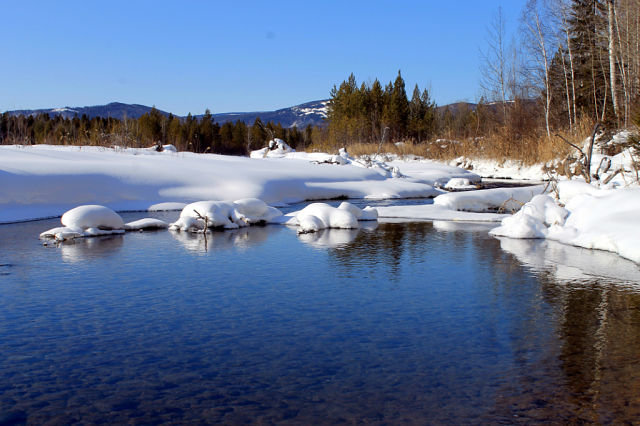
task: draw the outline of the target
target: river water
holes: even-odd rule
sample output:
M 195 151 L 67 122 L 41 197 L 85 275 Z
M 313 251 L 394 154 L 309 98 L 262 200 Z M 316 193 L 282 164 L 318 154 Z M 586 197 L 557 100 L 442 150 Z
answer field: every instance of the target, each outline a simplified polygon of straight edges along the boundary
M 57 219 L 0 226 L 0 424 L 136 423 L 319 424 L 353 423 L 466 424 L 553 422 L 636 422 L 640 417 L 640 267 L 609 253 L 585 250 L 544 241 L 500 240 L 488 236 L 486 225 L 437 222 L 371 224 L 361 230 L 333 230 L 298 236 L 293 228 L 269 226 L 214 233 L 207 237 L 162 231 L 78 240 L 74 243 L 43 246 L 36 235 L 59 224 Z M 155 217 L 173 221 L 178 212 L 154 213 Z M 150 215 L 130 212 L 122 215 L 127 221 Z

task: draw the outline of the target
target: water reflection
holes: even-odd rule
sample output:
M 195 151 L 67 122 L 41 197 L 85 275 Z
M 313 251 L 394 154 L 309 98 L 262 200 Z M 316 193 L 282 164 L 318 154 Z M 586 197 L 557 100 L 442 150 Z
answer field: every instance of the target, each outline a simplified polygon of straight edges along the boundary
M 640 416 L 640 276 L 637 266 L 609 253 L 584 250 L 543 241 L 499 240 L 487 235 L 483 224 L 427 223 L 379 224 L 376 230 L 331 230 L 306 236 L 281 226 L 256 227 L 208 234 L 206 244 L 202 234 L 160 232 L 82 240 L 56 249 L 43 248 L 36 239 L 15 238 L 13 245 L 0 248 L 0 423 L 138 422 L 197 423 L 361 423 L 390 424 L 635 423 Z M 0 241 L 6 241 L 12 228 L 25 235 L 25 226 L 0 229 Z M 31 236 L 45 226 L 38 223 Z M 60 251 L 69 262 L 60 262 Z
M 525 266 L 537 272 L 545 272 L 551 274 L 556 281 L 563 282 L 579 281 L 588 282 L 600 282 L 613 281 L 620 285 L 627 284 L 640 290 L 638 279 L 640 275 L 640 266 L 613 253 L 599 250 L 591 250 L 563 244 L 548 240 L 499 238 L 502 250 L 512 254 Z
M 318 232 L 301 234 L 297 234 L 300 241 L 310 246 L 318 249 L 341 248 L 346 246 L 354 241 L 361 232 L 372 232 L 376 230 L 378 226 L 378 223 L 374 221 L 368 221 L 364 222 L 360 222 L 360 228 L 356 229 L 325 229 Z
M 204 254 L 211 251 L 217 251 L 234 249 L 239 250 L 245 250 L 252 246 L 264 243 L 269 237 L 274 235 L 282 230 L 282 226 L 252 226 L 249 227 L 231 230 L 219 231 L 214 231 L 206 234 L 174 231 L 169 231 L 173 238 L 182 244 L 187 251 L 197 254 Z
M 55 245 L 60 250 L 62 261 L 72 263 L 82 262 L 93 259 L 110 256 L 122 249 L 124 239 L 124 235 L 113 235 L 109 236 L 85 238 L 81 238 L 65 241 Z

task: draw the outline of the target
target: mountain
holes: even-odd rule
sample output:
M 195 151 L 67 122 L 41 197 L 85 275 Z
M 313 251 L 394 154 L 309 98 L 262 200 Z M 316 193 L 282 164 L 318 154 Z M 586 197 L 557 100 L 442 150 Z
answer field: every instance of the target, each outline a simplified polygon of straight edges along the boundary
M 84 114 L 90 118 L 97 117 L 110 117 L 122 120 L 125 116 L 128 118 L 136 119 L 152 110 L 152 107 L 136 104 L 126 104 L 118 102 L 113 102 L 105 105 L 78 107 L 68 107 L 47 109 L 27 110 L 21 110 L 7 111 L 12 115 L 35 115 L 48 113 L 51 117 L 60 115 L 64 118 L 72 118 L 77 115 L 79 118 Z M 158 110 L 164 115 L 169 115 L 169 113 L 164 111 Z
M 265 123 L 272 121 L 280 124 L 284 127 L 291 127 L 296 126 L 301 129 L 309 125 L 322 125 L 326 117 L 328 100 L 321 100 L 309 102 L 291 107 L 272 111 L 245 112 L 231 113 L 221 113 L 213 114 L 216 121 L 221 124 L 230 121 L 234 122 L 239 120 L 252 125 L 258 116 Z M 34 115 L 47 113 L 51 116 L 61 116 L 65 118 L 72 118 L 77 115 L 79 117 L 85 114 L 90 118 L 97 117 L 110 117 L 120 119 L 126 118 L 136 119 L 148 112 L 153 108 L 143 105 L 114 102 L 106 105 L 79 107 L 68 107 L 47 109 L 7 111 L 12 115 Z M 158 110 L 164 115 L 169 116 L 168 112 Z M 202 114 L 196 117 L 201 118 Z
M 247 124 L 253 124 L 258 116 L 264 124 L 272 120 L 275 123 L 279 123 L 284 127 L 290 128 L 295 126 L 301 129 L 309 125 L 324 125 L 324 120 L 327 116 L 328 106 L 328 100 L 318 100 L 274 111 L 245 112 L 235 113 L 224 113 L 212 114 L 218 123 L 235 122 L 239 120 Z M 197 116 L 202 118 L 202 115 Z

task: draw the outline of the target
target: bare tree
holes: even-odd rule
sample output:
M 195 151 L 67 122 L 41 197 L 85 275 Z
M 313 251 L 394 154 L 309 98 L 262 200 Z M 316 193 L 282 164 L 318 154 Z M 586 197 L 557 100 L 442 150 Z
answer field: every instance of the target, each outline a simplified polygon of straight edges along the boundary
M 529 70 L 535 80 L 539 81 L 543 87 L 544 101 L 543 105 L 544 111 L 547 136 L 551 137 L 550 124 L 550 111 L 552 94 L 550 84 L 550 68 L 548 46 L 552 45 L 553 34 L 550 30 L 545 22 L 545 10 L 541 8 L 537 0 L 528 0 L 524 10 L 522 20 L 524 28 L 525 45 L 529 53 Z
M 610 84 L 613 107 L 615 116 L 619 117 L 617 96 L 616 73 L 616 57 L 615 50 L 614 27 L 614 0 L 607 0 L 608 45 L 609 67 Z
M 486 52 L 482 52 L 482 70 L 481 86 L 488 99 L 501 102 L 503 113 L 503 123 L 507 122 L 507 97 L 508 79 L 507 58 L 505 54 L 505 23 L 500 6 L 491 24 L 487 30 L 487 40 L 488 46 Z

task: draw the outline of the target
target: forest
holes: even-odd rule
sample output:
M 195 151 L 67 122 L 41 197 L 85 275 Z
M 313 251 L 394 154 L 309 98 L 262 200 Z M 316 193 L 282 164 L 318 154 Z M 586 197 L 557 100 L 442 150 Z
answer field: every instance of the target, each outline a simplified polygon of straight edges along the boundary
M 596 122 L 611 130 L 628 127 L 637 119 L 640 84 L 640 2 L 636 0 L 528 0 L 517 23 L 506 22 L 499 8 L 488 26 L 481 57 L 480 99 L 473 103 L 463 102 L 438 108 L 428 90 L 415 86 L 408 96 L 401 70 L 394 81 L 383 85 L 377 78 L 372 82 L 358 82 L 354 74 L 331 89 L 328 115 L 324 125 L 302 129 L 284 128 L 278 123 L 262 123 L 259 118 L 251 125 L 241 122 L 217 124 L 208 109 L 202 117 L 165 115 L 154 109 L 136 119 L 90 118 L 84 116 L 67 119 L 45 115 L 28 116 L 0 115 L 0 144 L 56 144 L 142 147 L 157 144 L 172 144 L 182 151 L 243 155 L 264 146 L 268 140 L 277 136 L 296 149 L 334 151 L 345 146 L 354 154 L 377 152 L 384 146 L 385 150 L 418 154 L 433 158 L 452 158 L 460 155 L 518 159 L 526 162 L 551 160 L 570 148 L 563 140 L 579 142 L 590 133 Z M 507 26 L 517 28 L 513 37 L 508 37 Z

